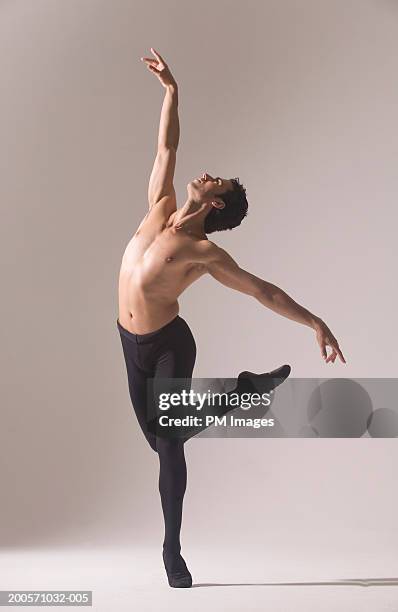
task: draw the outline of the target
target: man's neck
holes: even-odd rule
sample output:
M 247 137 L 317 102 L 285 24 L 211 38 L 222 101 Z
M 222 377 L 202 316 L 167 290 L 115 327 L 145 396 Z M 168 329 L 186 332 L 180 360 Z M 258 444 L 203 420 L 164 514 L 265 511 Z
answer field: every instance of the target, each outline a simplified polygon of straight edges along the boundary
M 208 203 L 201 203 L 195 200 L 188 199 L 182 207 L 178 209 L 170 218 L 170 222 L 173 227 L 178 227 L 190 233 L 201 237 L 206 238 L 204 227 L 205 219 L 212 205 Z

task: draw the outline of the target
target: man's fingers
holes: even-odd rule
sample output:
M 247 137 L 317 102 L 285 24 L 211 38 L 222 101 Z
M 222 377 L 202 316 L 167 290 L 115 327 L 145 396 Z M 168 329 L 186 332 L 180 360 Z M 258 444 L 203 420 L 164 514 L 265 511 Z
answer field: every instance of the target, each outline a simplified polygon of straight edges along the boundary
M 326 364 L 330 362 L 335 363 L 337 356 L 344 363 L 346 363 L 345 357 L 343 355 L 340 349 L 339 344 L 337 340 L 325 325 L 325 328 L 320 330 L 317 334 L 317 338 L 319 345 L 321 349 L 321 354 L 324 359 Z M 332 352 L 328 357 L 326 347 L 330 345 Z
M 341 351 L 338 343 L 336 339 L 334 339 L 332 346 L 333 350 L 336 352 L 336 356 L 338 355 L 340 359 L 343 363 L 346 363 L 345 359 Z
M 150 67 L 150 66 L 158 69 L 159 68 L 159 64 L 156 62 L 149 61 L 145 61 L 146 66 L 149 67 Z
M 156 49 L 151 48 L 151 50 L 155 56 L 158 60 L 158 61 L 163 62 L 166 66 L 166 63 L 161 56 L 157 51 L 154 50 Z
M 154 73 L 158 75 L 159 73 L 160 75 L 160 71 L 155 68 L 155 67 L 151 65 L 147 65 L 148 69 L 152 71 Z
M 330 361 L 334 364 L 338 355 L 340 359 L 343 363 L 347 363 L 338 345 L 335 346 L 332 346 L 332 352 L 326 360 L 326 364 Z
M 158 61 L 156 59 L 152 58 L 142 57 L 141 60 L 148 63 L 148 62 L 156 65 L 158 64 Z
M 331 354 L 330 354 L 326 360 L 326 364 L 327 363 L 331 361 L 333 364 L 337 355 L 337 354 L 334 348 L 333 349 Z

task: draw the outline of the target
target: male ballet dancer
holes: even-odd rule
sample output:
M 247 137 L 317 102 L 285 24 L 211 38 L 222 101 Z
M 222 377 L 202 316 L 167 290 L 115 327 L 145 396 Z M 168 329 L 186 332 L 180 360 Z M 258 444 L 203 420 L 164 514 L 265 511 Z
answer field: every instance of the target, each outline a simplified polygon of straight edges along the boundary
M 206 273 L 225 285 L 255 298 L 264 306 L 281 315 L 312 328 L 326 363 L 334 363 L 337 356 L 346 363 L 336 339 L 322 320 L 297 303 L 278 287 L 242 269 L 227 252 L 207 239 L 206 234 L 239 226 L 248 209 L 246 191 L 237 178 L 229 179 L 212 176 L 206 172 L 187 184 L 187 201 L 177 210 L 173 179 L 179 140 L 178 87 L 164 59 L 152 48 L 153 57 L 141 58 L 166 90 L 160 118 L 157 153 L 150 179 L 148 192 L 149 210 L 127 246 L 122 259 L 119 281 L 119 315 L 117 320 L 127 371 L 130 396 L 140 426 L 151 448 L 158 454 L 160 466 L 159 487 L 165 526 L 163 557 L 169 585 L 175 587 L 189 587 L 193 584 L 191 575 L 180 552 L 180 532 L 187 473 L 184 452 L 185 439 L 160 437 L 148 429 L 147 414 L 147 378 L 191 378 L 196 356 L 195 340 L 187 323 L 179 315 L 178 296 L 191 284 Z M 276 387 L 290 374 L 290 366 L 286 365 L 266 374 L 256 375 L 245 372 L 248 377 L 270 378 Z M 326 346 L 331 346 L 332 352 L 327 356 Z

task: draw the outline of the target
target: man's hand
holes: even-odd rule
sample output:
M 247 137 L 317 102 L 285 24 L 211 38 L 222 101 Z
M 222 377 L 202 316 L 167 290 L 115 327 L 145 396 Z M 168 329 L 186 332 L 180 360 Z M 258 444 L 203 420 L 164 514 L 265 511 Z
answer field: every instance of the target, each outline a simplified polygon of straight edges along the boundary
M 338 342 L 328 327 L 321 319 L 317 319 L 317 321 L 314 327 L 316 334 L 316 338 L 319 345 L 321 349 L 321 356 L 325 359 L 325 363 L 331 362 L 334 363 L 337 356 L 338 355 L 340 359 L 343 363 L 347 363 L 339 347 Z M 327 356 L 326 346 L 330 346 L 332 349 L 331 355 Z
M 141 60 L 145 62 L 148 69 L 156 75 L 161 83 L 165 88 L 169 87 L 171 85 L 176 85 L 176 81 L 170 71 L 170 70 L 165 61 L 152 47 L 151 50 L 154 55 L 156 59 L 148 57 L 141 57 Z

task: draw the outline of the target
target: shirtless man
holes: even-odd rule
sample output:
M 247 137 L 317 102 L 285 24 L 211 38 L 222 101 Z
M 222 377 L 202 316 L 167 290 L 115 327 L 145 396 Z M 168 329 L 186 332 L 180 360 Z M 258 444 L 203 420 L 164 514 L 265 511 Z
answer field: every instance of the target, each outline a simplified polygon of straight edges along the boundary
M 178 87 L 166 61 L 152 48 L 153 57 L 140 58 L 166 89 L 160 120 L 157 153 L 149 183 L 148 194 L 149 210 L 127 246 L 122 259 L 119 281 L 119 315 L 117 320 L 127 371 L 130 395 L 138 421 L 149 444 L 159 457 L 159 487 L 165 526 L 163 549 L 163 559 L 170 587 L 189 587 L 193 584 L 191 575 L 180 552 L 180 533 L 183 501 L 186 485 L 186 466 L 184 452 L 184 440 L 162 438 L 149 431 L 147 420 L 147 379 L 153 377 L 191 379 L 196 355 L 196 344 L 189 326 L 179 315 L 178 298 L 185 289 L 204 274 L 209 274 L 222 284 L 253 297 L 261 304 L 279 314 L 313 329 L 325 363 L 334 363 L 337 356 L 345 364 L 345 360 L 334 335 L 322 320 L 297 303 L 278 287 L 242 269 L 227 252 L 208 239 L 206 234 L 239 226 L 247 212 L 248 206 L 245 189 L 238 180 L 215 177 L 205 172 L 187 184 L 187 202 L 178 210 L 173 182 L 179 138 Z M 279 384 L 290 374 L 290 367 L 286 365 L 262 376 L 278 376 Z M 327 345 L 333 350 L 327 355 Z

